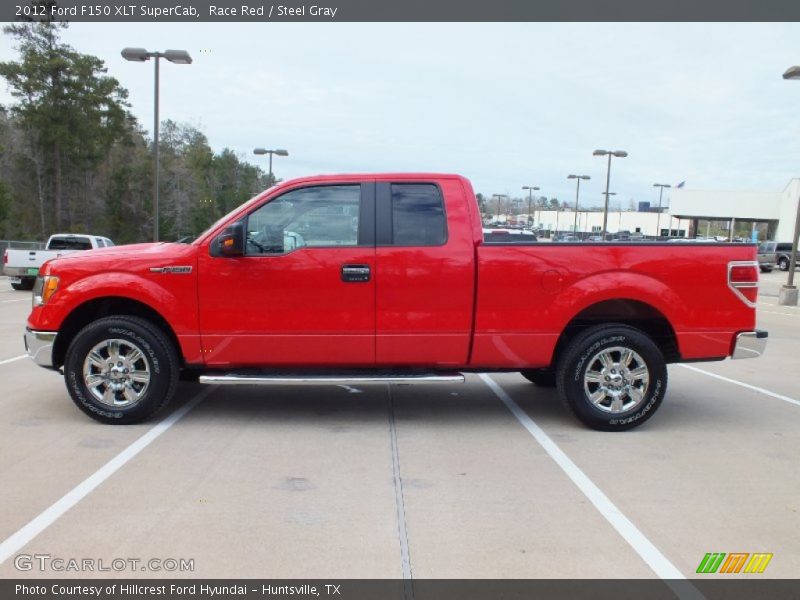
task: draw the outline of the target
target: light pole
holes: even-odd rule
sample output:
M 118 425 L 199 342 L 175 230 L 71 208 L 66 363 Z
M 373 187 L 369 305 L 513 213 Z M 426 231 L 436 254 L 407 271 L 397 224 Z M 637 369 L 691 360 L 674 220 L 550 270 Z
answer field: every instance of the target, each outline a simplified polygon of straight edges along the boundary
M 154 216 L 154 241 L 159 242 L 159 61 L 162 57 L 175 64 L 192 64 L 192 59 L 186 50 L 167 50 L 163 52 L 150 52 L 143 48 L 124 48 L 121 52 L 122 57 L 129 61 L 138 62 L 145 62 L 153 58 L 155 67 L 154 82 L 154 179 L 153 188 L 154 204 L 153 208 Z
M 499 224 L 499 220 L 501 205 L 501 199 L 506 195 L 502 194 L 494 194 L 493 193 L 492 198 L 496 198 L 497 205 L 496 214 L 496 219 Z
M 522 186 L 522 190 L 528 190 L 529 194 L 528 205 L 528 221 L 530 225 L 531 217 L 532 195 L 533 191 L 538 191 L 540 188 L 536 186 Z
M 594 156 L 608 156 L 607 176 L 605 196 L 605 200 L 603 224 L 603 239 L 605 240 L 607 229 L 607 222 L 609 197 L 610 175 L 611 160 L 612 156 L 617 157 L 625 157 L 628 155 L 626 151 L 616 150 L 618 151 L 600 150 L 595 150 L 593 153 Z
M 569 179 L 576 179 L 577 181 L 576 193 L 575 212 L 574 229 L 574 233 L 577 234 L 577 224 L 579 204 L 579 200 L 580 180 L 589 180 L 591 176 L 585 175 L 579 175 L 571 174 L 566 177 Z
M 798 203 L 792 242 L 792 251 L 790 259 L 789 271 L 787 283 L 781 287 L 779 294 L 779 304 L 794 306 L 798 305 L 798 290 L 794 283 L 794 273 L 796 265 L 796 258 L 798 250 L 798 239 L 800 235 L 800 197 Z M 783 75 L 783 79 L 800 79 L 800 66 L 791 66 Z
M 254 154 L 258 155 L 262 155 L 269 154 L 269 185 L 271 186 L 273 183 L 273 172 L 272 167 L 273 155 L 282 156 L 288 156 L 288 151 L 284 149 L 267 149 L 259 147 L 254 149 Z
M 659 196 L 658 213 L 657 220 L 657 224 L 656 237 L 659 238 L 661 237 L 660 230 L 660 218 L 662 203 L 663 188 L 671 188 L 671 184 L 664 184 L 654 183 L 653 187 L 660 187 Z

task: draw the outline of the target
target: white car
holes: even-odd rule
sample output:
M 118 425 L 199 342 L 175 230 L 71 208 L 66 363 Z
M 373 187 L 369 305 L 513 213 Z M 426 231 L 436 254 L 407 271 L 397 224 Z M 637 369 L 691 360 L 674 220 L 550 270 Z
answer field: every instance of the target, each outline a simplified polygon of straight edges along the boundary
M 113 242 L 106 237 L 81 234 L 55 234 L 49 238 L 44 250 L 5 249 L 3 261 L 3 273 L 9 277 L 12 287 L 16 290 L 32 290 L 40 267 L 48 260 L 78 251 L 114 246 Z

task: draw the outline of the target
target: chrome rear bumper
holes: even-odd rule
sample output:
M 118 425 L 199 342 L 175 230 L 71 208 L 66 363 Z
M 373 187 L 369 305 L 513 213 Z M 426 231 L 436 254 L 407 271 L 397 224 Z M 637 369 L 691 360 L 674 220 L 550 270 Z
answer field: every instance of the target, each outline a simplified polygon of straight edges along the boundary
M 737 334 L 731 358 L 734 359 L 757 358 L 763 354 L 765 350 L 768 336 L 768 332 L 763 330 L 755 330 L 757 331 L 744 332 Z
M 40 331 L 35 331 L 26 328 L 24 339 L 25 346 L 28 356 L 38 365 L 43 367 L 53 369 L 53 364 L 52 351 L 55 340 L 57 336 L 57 332 Z

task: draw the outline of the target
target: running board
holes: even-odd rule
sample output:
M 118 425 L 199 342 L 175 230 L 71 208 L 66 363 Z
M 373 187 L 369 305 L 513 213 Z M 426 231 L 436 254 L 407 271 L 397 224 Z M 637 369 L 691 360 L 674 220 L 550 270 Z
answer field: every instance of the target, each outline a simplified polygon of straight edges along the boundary
M 464 383 L 465 377 L 463 373 L 439 373 L 397 374 L 385 373 L 342 375 L 289 373 L 261 374 L 229 374 L 200 375 L 199 380 L 200 384 L 234 385 L 279 385 L 283 384 L 330 385 L 370 384 L 372 383 L 393 384 Z

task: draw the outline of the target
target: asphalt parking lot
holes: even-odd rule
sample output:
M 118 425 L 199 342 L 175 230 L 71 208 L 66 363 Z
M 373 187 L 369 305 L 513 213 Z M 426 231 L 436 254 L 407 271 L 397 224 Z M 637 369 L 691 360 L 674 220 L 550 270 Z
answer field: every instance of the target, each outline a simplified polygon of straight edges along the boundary
M 42 370 L 23 357 L 22 332 L 30 304 L 30 292 L 16 292 L 0 277 L 0 541 L 0 578 L 53 577 L 474 578 L 692 578 L 706 552 L 773 553 L 763 574 L 702 575 L 721 578 L 796 578 L 800 570 L 800 308 L 777 306 L 777 289 L 787 274 L 775 272 L 763 276 L 757 324 L 771 333 L 766 355 L 757 360 L 670 366 L 669 392 L 657 416 L 631 432 L 612 434 L 587 430 L 565 410 L 552 390 L 537 388 L 516 374 L 469 376 L 465 386 L 413 386 L 220 388 L 183 383 L 173 410 L 154 422 L 124 427 L 104 426 L 89 419 L 71 403 L 60 375 Z M 18 555 L 38 555 L 70 559 L 193 559 L 193 572 L 131 569 L 99 573 L 18 568 Z

